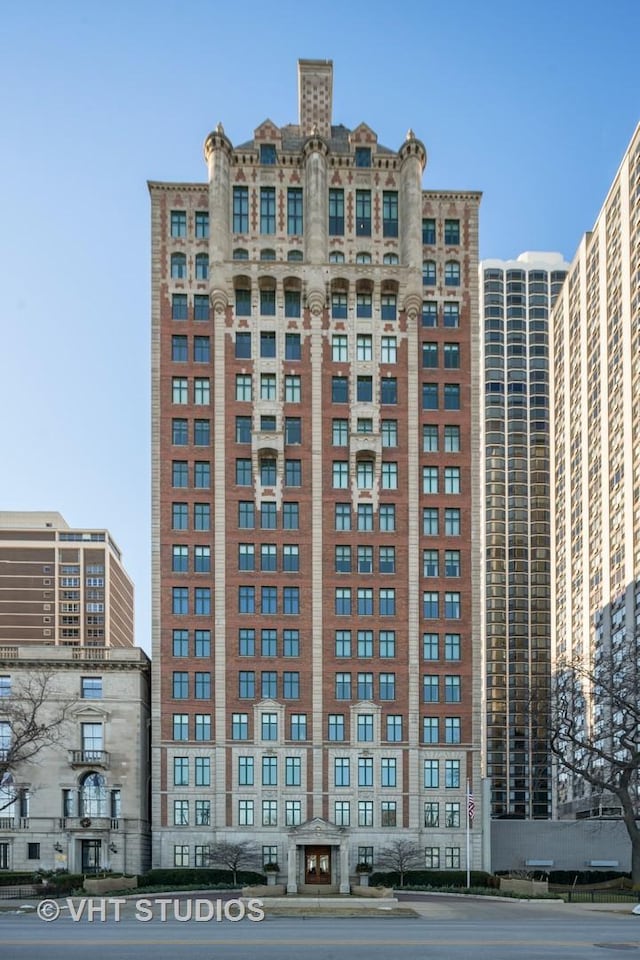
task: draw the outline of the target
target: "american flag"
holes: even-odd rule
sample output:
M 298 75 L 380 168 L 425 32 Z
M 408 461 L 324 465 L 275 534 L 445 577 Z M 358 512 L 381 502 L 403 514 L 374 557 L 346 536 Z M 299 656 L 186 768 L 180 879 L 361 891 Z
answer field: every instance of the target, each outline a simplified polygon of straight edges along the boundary
M 470 789 L 468 791 L 467 800 L 468 816 L 470 820 L 473 820 L 475 813 L 475 802 L 473 794 Z

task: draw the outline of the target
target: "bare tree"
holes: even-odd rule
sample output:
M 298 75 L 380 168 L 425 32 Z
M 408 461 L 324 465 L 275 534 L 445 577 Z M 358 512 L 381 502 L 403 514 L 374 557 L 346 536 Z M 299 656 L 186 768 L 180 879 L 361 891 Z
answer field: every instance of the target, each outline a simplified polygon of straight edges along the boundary
M 234 887 L 237 883 L 237 875 L 240 870 L 261 866 L 261 857 L 259 849 L 254 842 L 246 840 L 235 842 L 222 842 L 213 846 L 209 853 L 209 862 L 216 864 L 221 864 L 232 871 Z
M 48 672 L 28 671 L 13 683 L 8 694 L 0 699 L 0 810 L 10 807 L 20 794 L 15 781 L 25 765 L 33 761 L 42 750 L 54 745 L 62 735 L 73 701 L 63 700 L 56 696 L 54 675 Z
M 419 866 L 422 862 L 422 848 L 416 843 L 407 839 L 396 839 L 379 851 L 376 860 L 378 866 L 384 867 L 398 873 L 400 886 L 404 886 L 404 874 L 413 867 Z
M 550 715 L 550 745 L 561 769 L 573 775 L 575 784 L 581 781 L 590 786 L 599 803 L 613 795 L 619 801 L 623 820 L 631 842 L 632 856 L 632 877 L 634 884 L 640 884 L 640 830 L 637 823 L 640 758 L 640 680 L 637 637 L 628 633 L 616 646 L 615 650 L 596 656 L 592 665 L 586 666 L 578 659 L 558 665 L 552 692 Z

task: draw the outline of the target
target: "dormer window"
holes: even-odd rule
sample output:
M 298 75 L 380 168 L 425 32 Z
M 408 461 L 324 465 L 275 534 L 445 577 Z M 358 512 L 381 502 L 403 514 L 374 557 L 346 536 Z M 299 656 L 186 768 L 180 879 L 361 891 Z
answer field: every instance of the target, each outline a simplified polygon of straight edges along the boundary
M 371 147 L 356 147 L 355 152 L 355 167 L 371 167 Z
M 272 165 L 276 164 L 276 148 L 274 144 L 260 144 L 260 163 L 264 165 Z

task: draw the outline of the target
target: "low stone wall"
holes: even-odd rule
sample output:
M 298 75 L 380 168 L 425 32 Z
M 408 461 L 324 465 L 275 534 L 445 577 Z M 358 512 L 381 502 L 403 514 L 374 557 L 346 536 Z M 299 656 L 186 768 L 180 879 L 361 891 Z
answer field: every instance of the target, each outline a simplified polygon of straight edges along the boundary
M 135 889 L 138 885 L 138 881 L 136 876 L 132 877 L 116 877 L 94 878 L 85 878 L 83 885 L 84 891 L 88 893 L 98 895 L 117 890 Z
M 524 879 L 500 877 L 500 891 L 534 896 L 548 893 L 548 881 L 535 881 Z
M 268 885 L 258 885 L 242 888 L 242 896 L 246 898 L 257 898 L 261 899 L 271 897 L 282 897 L 286 895 L 286 886 L 283 884 L 272 884 Z
M 393 889 L 380 886 L 370 887 L 372 886 L 352 885 L 351 888 L 351 894 L 358 897 L 381 898 L 391 898 L 394 896 Z

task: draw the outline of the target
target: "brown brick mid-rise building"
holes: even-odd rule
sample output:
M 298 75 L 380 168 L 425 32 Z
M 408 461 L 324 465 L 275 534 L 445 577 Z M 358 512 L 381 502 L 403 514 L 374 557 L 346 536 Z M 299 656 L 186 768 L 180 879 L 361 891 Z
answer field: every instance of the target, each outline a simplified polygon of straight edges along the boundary
M 370 126 L 332 126 L 332 64 L 323 60 L 299 62 L 299 123 L 280 127 L 265 120 L 249 142 L 233 147 L 220 125 L 205 141 L 208 184 L 150 183 L 152 205 L 154 709 L 154 863 L 166 866 L 203 866 L 213 843 L 252 838 L 266 862 L 277 861 L 291 891 L 326 881 L 344 892 L 357 862 L 374 863 L 381 848 L 401 836 L 419 842 L 426 867 L 466 867 L 466 781 L 480 801 L 479 483 L 477 228 L 479 193 L 422 191 L 426 149 L 410 130 L 398 152 L 382 146 Z M 482 864 L 480 827 L 471 831 L 472 865 Z

